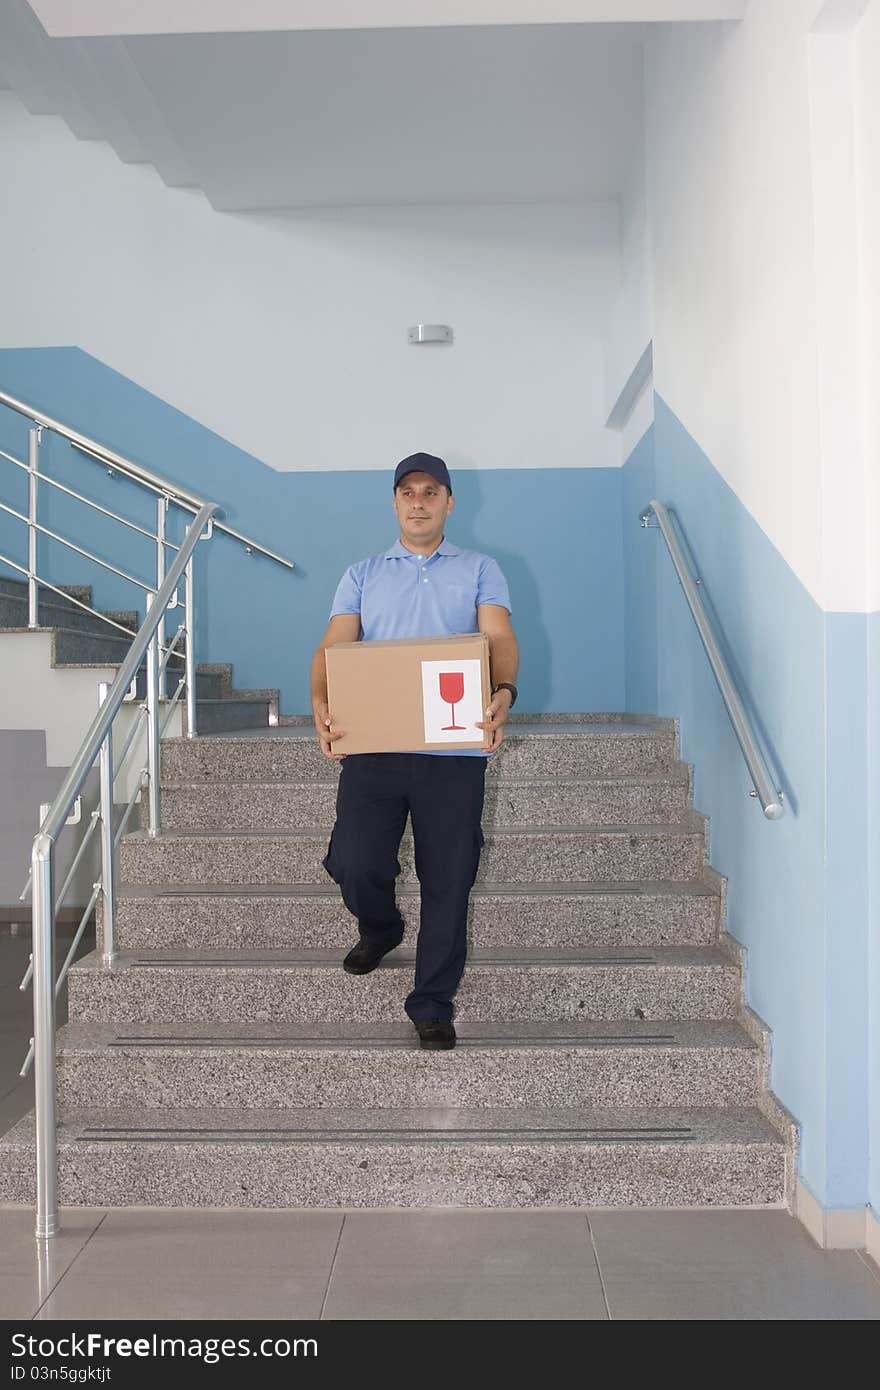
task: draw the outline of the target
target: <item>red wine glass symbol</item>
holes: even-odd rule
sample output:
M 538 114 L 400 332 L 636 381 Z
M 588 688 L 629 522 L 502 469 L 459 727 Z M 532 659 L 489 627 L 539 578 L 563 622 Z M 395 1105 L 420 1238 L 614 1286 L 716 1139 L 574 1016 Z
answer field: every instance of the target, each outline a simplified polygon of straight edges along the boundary
M 441 672 L 439 676 L 439 688 L 441 699 L 452 706 L 452 723 L 448 726 L 443 726 L 442 731 L 463 730 L 467 727 L 455 725 L 454 706 L 462 700 L 464 693 L 464 672 Z

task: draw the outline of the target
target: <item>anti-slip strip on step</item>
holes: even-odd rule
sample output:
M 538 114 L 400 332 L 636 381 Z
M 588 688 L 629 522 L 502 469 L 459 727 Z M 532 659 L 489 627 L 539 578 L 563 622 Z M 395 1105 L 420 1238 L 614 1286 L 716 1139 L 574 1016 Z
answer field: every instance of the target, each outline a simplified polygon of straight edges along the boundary
M 584 1107 L 531 1105 L 494 1108 L 435 1105 L 400 1106 L 381 1109 L 345 1106 L 277 1108 L 168 1106 L 146 1110 L 142 1105 L 103 1107 L 61 1105 L 59 1137 L 65 1144 L 82 1134 L 151 1133 L 155 1134 L 235 1132 L 258 1138 L 259 1134 L 367 1135 L 378 1132 L 420 1134 L 437 1131 L 450 1138 L 470 1134 L 513 1133 L 521 1138 L 534 1131 L 560 1135 L 581 1132 L 620 1133 L 632 1131 L 694 1134 L 709 1146 L 722 1147 L 780 1142 L 779 1132 L 754 1105 L 714 1106 L 588 1106 Z M 5 1136 L 12 1143 L 33 1144 L 36 1119 L 31 1111 Z
M 471 901 L 497 897 L 516 898 L 524 896 L 549 897 L 599 896 L 663 897 L 680 896 L 718 899 L 719 891 L 700 880 L 659 880 L 637 883 L 591 882 L 494 884 L 480 880 L 471 891 Z M 196 883 L 181 885 L 120 884 L 116 897 L 143 900 L 201 897 L 214 899 L 239 898 L 255 899 L 274 898 L 336 899 L 342 903 L 336 885 L 315 884 L 217 885 Z M 397 895 L 404 897 L 417 897 L 420 889 L 415 882 L 398 882 Z
M 637 773 L 604 771 L 591 774 L 549 776 L 548 774 L 522 774 L 506 779 L 495 789 L 499 795 L 511 788 L 605 786 L 639 787 L 643 785 L 680 787 L 688 781 L 686 764 L 679 764 L 666 771 Z M 161 788 L 166 791 L 203 791 L 207 789 L 221 791 L 233 786 L 247 790 L 264 789 L 275 792 L 282 787 L 292 791 L 319 788 L 337 789 L 338 776 L 305 779 L 300 776 L 293 775 L 288 779 L 237 778 L 233 781 L 219 779 L 202 781 L 176 776 L 161 780 Z M 247 696 L 248 700 L 258 698 Z
M 109 1040 L 106 1047 L 123 1049 L 130 1047 L 160 1049 L 224 1049 L 240 1046 L 264 1050 L 316 1048 L 330 1050 L 367 1048 L 413 1051 L 413 1038 L 395 1038 L 369 1037 L 326 1038 L 302 1036 L 270 1039 L 250 1036 L 220 1038 L 202 1037 L 170 1037 L 164 1038 L 132 1036 Z M 573 1036 L 547 1036 L 507 1038 L 501 1037 L 458 1037 L 458 1049 L 473 1050 L 483 1048 L 492 1049 L 537 1047 L 554 1049 L 558 1047 L 626 1047 L 635 1049 L 649 1045 L 675 1045 L 676 1039 L 674 1034 L 618 1035 L 581 1035 Z
M 73 1137 L 79 1143 L 199 1144 L 208 1142 L 289 1145 L 314 1144 L 338 1146 L 348 1144 L 370 1145 L 389 1143 L 411 1146 L 426 1141 L 465 1145 L 515 1143 L 549 1144 L 570 1143 L 692 1143 L 697 1137 L 692 1129 L 664 1128 L 537 1130 L 528 1129 L 451 1131 L 443 1129 L 424 1129 L 418 1132 L 393 1130 L 351 1130 L 346 1132 L 317 1130 L 304 1130 L 293 1133 L 283 1130 L 166 1129 L 149 1127 L 144 1129 L 126 1128 L 117 1130 L 87 1129 Z
M 273 958 L 252 958 L 237 956 L 204 960 L 190 960 L 179 958 L 128 959 L 125 966 L 152 969 L 166 969 L 170 967 L 188 969 L 239 968 L 265 968 L 318 969 L 335 968 L 340 963 L 334 959 L 311 960 L 295 957 Z M 591 957 L 561 956 L 557 954 L 543 958 L 471 956 L 471 968 L 488 967 L 520 968 L 548 966 L 552 967 L 654 965 L 659 964 L 656 956 L 640 955 Z M 387 956 L 380 967 L 385 970 L 401 967 L 411 967 L 416 959 L 412 952 L 404 952 L 395 958 Z
M 625 741 L 657 740 L 671 744 L 675 739 L 674 721 L 655 723 L 645 720 L 637 720 L 630 723 L 605 718 L 594 721 L 518 722 L 506 734 L 504 744 L 520 744 L 524 741 L 550 739 L 583 740 L 588 739 L 606 741 L 610 739 Z M 294 738 L 312 742 L 315 738 L 313 722 L 303 724 L 278 726 L 271 736 L 274 739 Z M 183 745 L 184 740 L 175 740 Z
M 617 824 L 588 823 L 580 824 L 558 824 L 547 822 L 535 827 L 509 826 L 489 827 L 486 838 L 534 840 L 553 836 L 566 838 L 604 836 L 628 836 L 632 838 L 653 838 L 659 836 L 684 837 L 704 834 L 707 818 L 696 811 L 685 811 L 676 820 Z M 126 843 L 149 845 L 157 848 L 189 843 L 241 841 L 247 842 L 288 841 L 295 845 L 307 843 L 312 839 L 326 840 L 332 829 L 332 825 L 286 829 L 281 831 L 247 829 L 225 830 L 193 829 L 172 829 L 152 838 L 144 831 L 136 831 L 126 837 Z M 412 842 L 411 828 L 403 834 L 403 844 Z

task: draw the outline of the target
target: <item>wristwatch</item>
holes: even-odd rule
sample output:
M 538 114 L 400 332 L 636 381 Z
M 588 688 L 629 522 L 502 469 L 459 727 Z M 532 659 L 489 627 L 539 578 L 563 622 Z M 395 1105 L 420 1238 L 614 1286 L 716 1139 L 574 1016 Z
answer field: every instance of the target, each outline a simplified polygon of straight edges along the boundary
M 518 692 L 516 685 L 506 682 L 501 682 L 491 687 L 491 695 L 494 696 L 499 690 L 506 690 L 510 692 L 511 696 L 511 709 L 516 702 Z

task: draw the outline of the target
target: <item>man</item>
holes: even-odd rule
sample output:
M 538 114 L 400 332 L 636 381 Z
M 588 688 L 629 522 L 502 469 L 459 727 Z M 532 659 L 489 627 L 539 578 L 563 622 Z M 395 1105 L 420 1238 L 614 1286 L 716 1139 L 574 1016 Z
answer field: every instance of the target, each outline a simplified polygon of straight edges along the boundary
M 508 713 L 515 700 L 519 648 L 511 625 L 508 587 L 500 568 L 491 557 L 458 548 L 446 539 L 444 527 L 454 508 L 451 480 L 444 460 L 420 452 L 401 461 L 394 474 L 393 503 L 401 538 L 390 550 L 349 567 L 338 585 L 327 630 L 312 663 L 312 698 L 315 726 L 323 754 L 342 760 L 335 824 L 324 866 L 341 890 L 344 903 L 358 920 L 359 941 L 342 962 L 349 974 L 368 974 L 403 938 L 403 923 L 395 899 L 395 880 L 400 868 L 397 856 L 408 813 L 412 822 L 421 904 L 414 987 L 403 1005 L 425 1049 L 450 1049 L 456 1044 L 452 1001 L 465 967 L 467 906 L 483 843 L 481 825 L 486 757 L 483 751 L 334 755 L 333 744 L 344 732 L 333 729 L 327 694 L 325 648 L 340 642 L 487 633 L 493 693 L 481 727 L 491 734 L 490 754 L 500 746 Z

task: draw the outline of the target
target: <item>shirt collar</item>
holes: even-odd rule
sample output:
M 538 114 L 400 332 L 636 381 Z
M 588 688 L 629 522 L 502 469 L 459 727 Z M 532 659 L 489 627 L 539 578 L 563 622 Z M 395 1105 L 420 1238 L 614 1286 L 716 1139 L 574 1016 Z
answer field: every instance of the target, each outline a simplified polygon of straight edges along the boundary
M 414 553 L 407 549 L 399 539 L 385 553 L 385 558 L 415 558 Z M 434 555 L 458 556 L 462 553 L 460 548 L 444 537 Z

